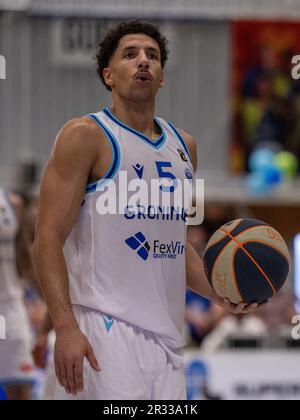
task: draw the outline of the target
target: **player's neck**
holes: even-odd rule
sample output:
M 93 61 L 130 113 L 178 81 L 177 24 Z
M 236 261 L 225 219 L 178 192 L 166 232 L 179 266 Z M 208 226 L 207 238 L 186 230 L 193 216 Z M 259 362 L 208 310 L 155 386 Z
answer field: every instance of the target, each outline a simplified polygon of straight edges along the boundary
M 150 138 L 156 139 L 159 134 L 158 129 L 154 121 L 154 115 L 155 103 L 148 104 L 144 105 L 137 103 L 126 103 L 117 101 L 113 101 L 113 103 L 110 109 L 116 118 L 128 126 L 140 132 Z

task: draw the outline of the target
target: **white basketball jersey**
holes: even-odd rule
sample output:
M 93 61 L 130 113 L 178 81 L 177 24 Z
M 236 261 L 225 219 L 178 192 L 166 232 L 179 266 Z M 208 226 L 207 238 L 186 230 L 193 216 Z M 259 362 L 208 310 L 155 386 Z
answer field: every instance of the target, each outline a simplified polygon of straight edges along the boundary
M 16 267 L 16 237 L 18 230 L 18 223 L 14 209 L 10 203 L 8 194 L 2 190 L 0 190 L 0 302 L 10 299 L 20 298 L 22 295 L 22 291 Z M 1 306 L 0 308 L 0 315 L 1 313 Z
M 120 173 L 126 172 L 128 180 L 144 180 L 149 186 L 152 179 L 167 178 L 174 181 L 169 193 L 174 196 L 177 185 L 176 179 L 182 181 L 193 178 L 193 168 L 187 146 L 177 130 L 170 124 L 159 118 L 155 120 L 161 130 L 161 135 L 155 142 L 116 119 L 107 108 L 101 112 L 90 116 L 103 130 L 111 144 L 113 152 L 113 161 L 107 175 L 96 184 L 88 185 L 86 195 L 77 221 L 66 243 L 65 252 L 68 268 L 72 303 L 91 308 L 155 333 L 168 349 L 181 349 L 184 345 L 183 334 L 186 285 L 186 264 L 185 257 L 186 233 L 185 212 L 181 213 L 176 208 L 150 207 L 146 210 L 141 207 L 139 212 L 134 212 L 129 209 L 125 214 L 99 214 L 100 197 L 103 190 L 108 189 L 114 180 L 117 194 L 120 190 Z

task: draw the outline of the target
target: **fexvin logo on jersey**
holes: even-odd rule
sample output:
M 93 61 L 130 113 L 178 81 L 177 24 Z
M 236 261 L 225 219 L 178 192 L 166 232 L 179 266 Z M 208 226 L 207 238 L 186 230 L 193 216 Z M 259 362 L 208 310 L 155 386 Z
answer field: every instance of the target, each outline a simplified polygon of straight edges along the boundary
M 155 240 L 154 243 L 154 251 L 153 258 L 156 259 L 176 259 L 178 255 L 183 255 L 185 250 L 185 245 L 183 245 L 181 241 L 173 242 L 173 241 L 169 244 L 165 244 L 160 242 L 159 240 Z
M 132 250 L 136 251 L 139 257 L 145 261 L 149 260 L 149 254 L 152 248 L 153 252 L 153 259 L 176 259 L 178 255 L 183 255 L 185 250 L 185 245 L 180 241 L 173 241 L 170 243 L 164 243 L 159 240 L 154 240 L 153 246 L 151 247 L 142 232 L 140 232 L 135 235 L 127 239 L 125 242 Z

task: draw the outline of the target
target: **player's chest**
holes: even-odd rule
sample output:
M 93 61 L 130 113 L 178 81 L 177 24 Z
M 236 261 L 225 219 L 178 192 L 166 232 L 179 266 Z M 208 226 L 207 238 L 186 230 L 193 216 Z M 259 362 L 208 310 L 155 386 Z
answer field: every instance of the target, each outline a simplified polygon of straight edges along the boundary
M 124 142 L 120 142 L 120 159 L 119 172 L 121 171 L 126 173 L 129 180 L 143 180 L 149 183 L 153 180 L 159 180 L 163 179 L 171 181 L 177 179 L 182 181 L 187 178 L 192 178 L 192 167 L 187 155 L 176 143 L 166 142 L 163 146 L 159 148 L 146 144 L 142 141 L 136 141 L 131 143 L 131 147 L 128 147 L 128 143 Z
M 149 183 L 153 180 L 161 180 L 172 181 L 176 180 L 192 179 L 193 175 L 193 169 L 187 153 L 183 148 L 171 139 L 167 138 L 165 142 L 158 147 L 154 143 L 151 144 L 133 136 L 131 137 L 121 135 L 115 143 L 111 144 L 104 142 L 101 145 L 100 157 L 95 166 L 93 177 L 96 180 L 106 177 L 106 175 L 113 172 L 115 177 L 116 174 L 123 176 L 129 182 L 135 180 L 142 180 Z

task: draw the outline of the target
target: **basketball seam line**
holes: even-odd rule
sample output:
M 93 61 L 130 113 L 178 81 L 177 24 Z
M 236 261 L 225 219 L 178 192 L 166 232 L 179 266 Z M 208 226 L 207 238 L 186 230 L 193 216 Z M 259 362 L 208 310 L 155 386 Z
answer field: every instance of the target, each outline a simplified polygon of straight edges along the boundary
M 244 302 L 245 300 L 242 295 L 240 288 L 238 284 L 236 272 L 235 267 L 235 265 L 234 256 L 232 259 L 232 268 L 233 272 L 234 280 L 236 287 L 237 290 L 239 295 L 240 295 L 241 301 Z M 237 251 L 236 250 L 234 255 L 235 257 L 235 255 Z M 232 242 L 231 240 L 230 243 Z
M 279 253 L 286 261 L 289 265 L 290 263 L 290 261 L 288 257 L 282 251 L 268 243 L 261 240 L 248 240 L 240 244 L 243 245 L 249 243 L 258 243 L 264 245 L 265 245 L 271 248 L 275 251 Z
M 220 239 L 216 242 L 212 244 L 207 248 L 205 252 L 206 252 L 216 245 L 223 241 L 226 237 L 226 236 Z M 240 219 L 239 223 L 233 228 L 232 229 L 229 233 L 232 233 L 235 229 L 239 227 L 243 220 L 244 219 Z M 221 228 L 220 230 L 224 233 L 224 232 Z
M 236 240 L 236 238 L 226 232 L 226 235 L 230 237 L 232 241 L 233 241 L 238 245 L 240 249 L 242 249 L 245 253 L 252 261 L 263 275 L 264 277 L 267 281 L 273 293 L 274 296 L 277 292 L 271 281 L 267 275 L 255 259 L 244 247 L 241 243 Z M 225 234 L 225 232 L 221 227 L 221 229 Z
M 256 242 L 264 244 L 269 246 L 280 253 L 287 261 L 289 264 L 290 262 L 290 258 L 280 250 L 276 247 L 275 246 L 259 240 L 255 241 L 246 241 L 241 244 L 244 244 L 248 242 Z M 236 237 L 235 235 L 235 239 L 237 239 L 243 234 L 250 231 L 255 229 L 258 227 L 266 227 L 266 225 L 259 225 L 261 226 L 256 226 L 249 228 L 244 231 L 240 232 Z M 272 229 L 271 227 L 268 228 Z

